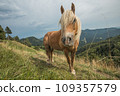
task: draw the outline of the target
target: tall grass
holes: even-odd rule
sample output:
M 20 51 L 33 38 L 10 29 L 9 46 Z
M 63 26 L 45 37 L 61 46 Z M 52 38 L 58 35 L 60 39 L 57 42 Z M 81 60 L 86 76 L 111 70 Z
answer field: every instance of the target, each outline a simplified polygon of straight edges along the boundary
M 5 80 L 23 79 L 27 79 L 42 80 L 72 80 L 77 79 L 88 80 L 95 79 L 93 80 L 114 79 L 120 79 L 120 73 L 119 69 L 113 67 L 109 67 L 104 64 L 104 62 L 100 62 L 98 63 L 97 61 L 93 60 L 92 63 L 88 62 L 81 58 L 77 58 L 74 65 L 76 72 L 76 76 L 72 75 L 69 71 L 69 68 L 64 55 L 60 52 L 55 52 L 54 56 L 53 57 L 54 61 L 53 64 L 49 65 L 47 63 L 47 57 L 44 50 L 37 51 L 32 48 L 26 46 L 20 43 L 13 41 L 4 41 L 0 42 L 0 79 Z

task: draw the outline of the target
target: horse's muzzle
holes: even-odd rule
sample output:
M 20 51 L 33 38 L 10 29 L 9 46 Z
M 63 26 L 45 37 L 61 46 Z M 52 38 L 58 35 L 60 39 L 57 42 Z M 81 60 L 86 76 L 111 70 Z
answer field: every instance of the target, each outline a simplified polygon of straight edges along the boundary
M 65 45 L 63 46 L 73 46 L 74 44 L 73 38 L 71 37 L 64 37 L 61 39 L 63 44 Z

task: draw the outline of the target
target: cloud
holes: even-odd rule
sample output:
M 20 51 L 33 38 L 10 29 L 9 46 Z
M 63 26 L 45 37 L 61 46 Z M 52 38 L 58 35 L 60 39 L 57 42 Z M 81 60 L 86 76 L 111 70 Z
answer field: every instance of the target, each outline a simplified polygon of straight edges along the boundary
M 45 30 L 56 30 L 56 28 L 50 27 L 48 28 L 43 29 Z
M 91 28 L 111 27 L 114 26 L 120 26 L 120 18 L 119 20 L 120 14 L 120 5 L 119 7 L 120 1 L 118 0 L 75 0 L 0 0 L 0 23 L 2 26 L 6 26 L 6 25 L 11 27 L 13 31 L 13 33 L 17 34 L 22 37 L 24 37 L 29 35 L 38 36 L 35 34 L 42 34 L 42 37 L 46 32 L 50 31 L 59 30 L 58 23 L 61 16 L 60 7 L 62 4 L 64 8 L 65 9 L 71 9 L 71 3 L 73 2 L 75 5 L 76 15 L 80 18 L 82 26 L 82 29 Z
M 105 1 L 101 0 L 84 0 L 84 2 L 80 2 L 82 3 L 76 8 L 78 13 L 77 13 L 81 20 L 82 24 L 82 28 L 96 28 L 107 27 L 120 26 L 120 23 L 118 25 L 118 22 L 120 22 L 120 21 L 119 16 L 120 18 L 120 5 L 119 7 L 120 1 L 118 0 L 103 0 Z M 117 18 L 118 21 L 116 21 Z
M 31 26 L 36 27 L 44 26 L 46 24 L 44 22 L 38 21 L 32 21 L 30 24 Z
M 25 16 L 26 15 L 23 10 L 22 10 L 13 2 L 9 2 L 9 0 L 3 0 L 5 1 L 1 1 L 0 6 L 0 19 L 7 19 L 14 18 L 14 19 Z

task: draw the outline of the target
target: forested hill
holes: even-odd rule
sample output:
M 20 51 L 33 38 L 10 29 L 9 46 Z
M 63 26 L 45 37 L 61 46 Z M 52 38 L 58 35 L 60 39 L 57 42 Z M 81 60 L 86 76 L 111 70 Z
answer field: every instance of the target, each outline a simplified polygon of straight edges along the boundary
M 24 44 L 25 42 L 29 43 L 28 42 L 33 46 L 42 46 L 43 45 L 43 41 L 37 38 L 32 36 L 33 37 L 29 37 L 21 39 L 20 42 Z
M 80 41 L 80 46 L 79 47 L 83 46 L 88 43 L 91 43 L 93 40 L 93 42 L 97 42 L 103 40 L 104 40 L 110 37 L 114 37 L 120 35 L 120 28 L 106 28 L 102 29 L 98 29 L 90 30 L 91 29 L 82 30 Z
M 77 54 L 78 57 L 85 57 L 89 56 L 87 57 L 92 60 L 93 59 L 98 59 L 106 57 L 110 57 L 111 56 L 113 61 L 115 62 L 116 66 L 120 66 L 120 34 L 119 36 L 113 37 L 107 39 L 96 43 L 92 43 L 92 44 L 90 43 L 78 49 Z

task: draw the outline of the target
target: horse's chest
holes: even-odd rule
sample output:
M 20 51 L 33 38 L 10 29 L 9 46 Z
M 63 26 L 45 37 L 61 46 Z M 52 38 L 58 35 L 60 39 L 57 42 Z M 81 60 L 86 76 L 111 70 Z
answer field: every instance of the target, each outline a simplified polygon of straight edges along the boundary
M 60 50 L 62 50 L 58 43 L 54 43 L 50 45 L 53 49 Z
M 52 47 L 54 49 L 58 50 L 62 50 L 59 44 L 59 38 L 51 38 L 49 45 L 50 43 L 50 47 Z

